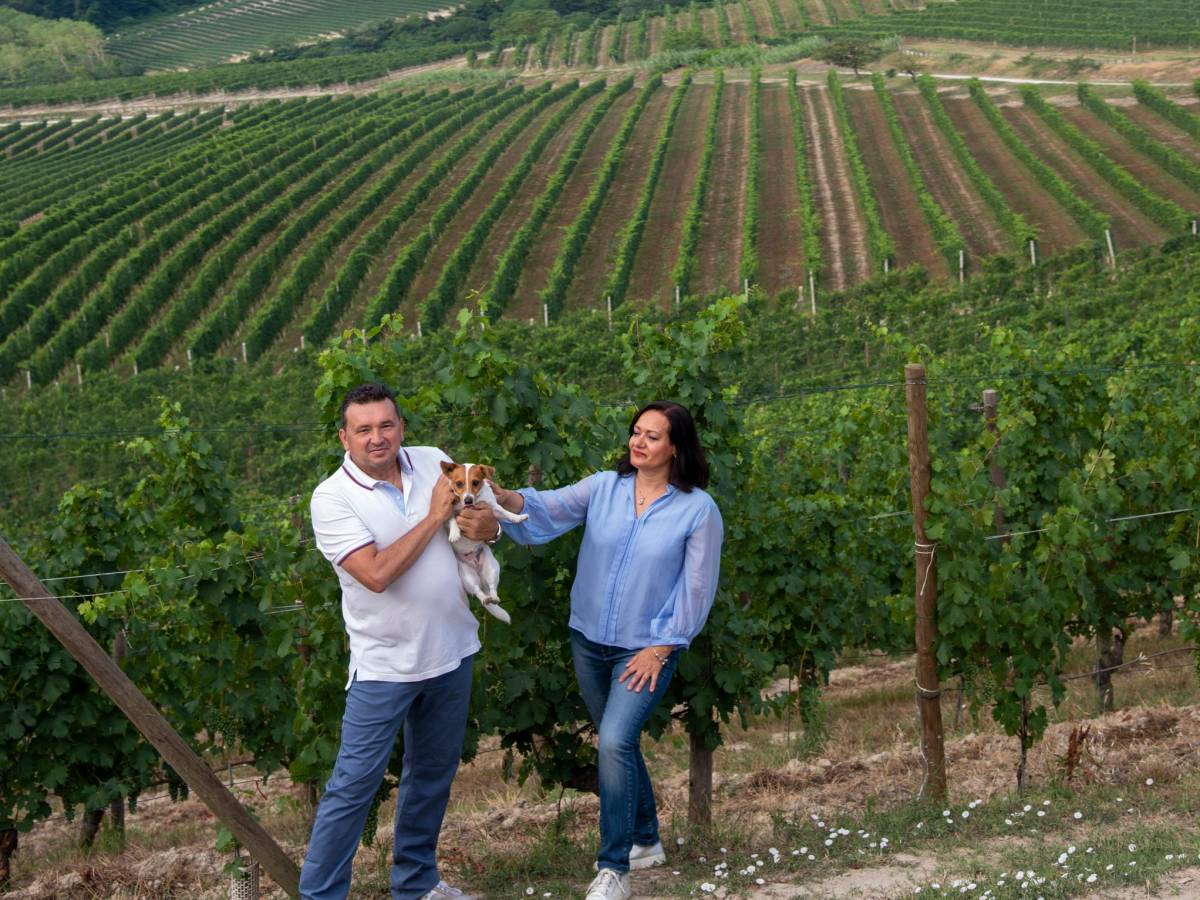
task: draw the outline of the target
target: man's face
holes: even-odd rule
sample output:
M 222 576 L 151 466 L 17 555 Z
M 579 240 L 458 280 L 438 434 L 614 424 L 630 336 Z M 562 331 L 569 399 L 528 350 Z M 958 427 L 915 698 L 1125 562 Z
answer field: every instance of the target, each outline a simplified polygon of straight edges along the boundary
M 396 456 L 404 436 L 404 424 L 391 400 L 384 400 L 375 402 L 349 405 L 345 413 L 346 426 L 338 431 L 342 445 L 354 463 L 363 471 L 376 473 L 388 470 L 396 463 Z

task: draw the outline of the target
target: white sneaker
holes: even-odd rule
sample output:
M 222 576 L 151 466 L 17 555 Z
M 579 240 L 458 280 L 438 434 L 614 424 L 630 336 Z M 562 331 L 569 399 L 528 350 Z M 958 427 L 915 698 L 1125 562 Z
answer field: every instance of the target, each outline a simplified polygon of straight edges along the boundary
M 628 874 L 622 874 L 608 868 L 602 868 L 589 886 L 585 896 L 585 900 L 629 900 L 631 891 Z
M 432 889 L 422 896 L 421 900 L 476 900 L 473 896 L 467 894 L 463 891 L 446 883 L 444 880 L 440 880 Z
M 645 846 L 633 844 L 630 851 L 629 864 L 631 870 L 649 868 L 665 864 L 666 856 L 661 842 L 657 842 L 653 845 Z
M 653 845 L 645 846 L 636 844 L 632 844 L 629 856 L 629 866 L 631 870 L 645 869 L 665 864 L 666 858 L 661 842 L 657 842 Z M 593 864 L 593 869 L 598 872 L 598 862 Z

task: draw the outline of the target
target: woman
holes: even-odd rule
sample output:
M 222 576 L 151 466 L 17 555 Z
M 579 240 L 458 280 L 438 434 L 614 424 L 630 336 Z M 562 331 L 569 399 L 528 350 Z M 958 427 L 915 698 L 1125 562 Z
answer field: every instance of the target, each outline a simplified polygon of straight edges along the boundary
M 672 402 L 653 402 L 640 409 L 629 427 L 628 450 L 614 471 L 596 473 L 571 486 L 549 491 L 509 491 L 494 485 L 497 501 L 509 511 L 530 516 L 523 524 L 503 524 L 504 532 L 520 543 L 544 543 L 586 523 L 571 595 L 570 632 L 576 673 L 582 696 L 599 733 L 600 832 L 597 874 L 586 894 L 587 900 L 626 900 L 630 895 L 628 870 L 665 863 L 652 788 L 640 749 L 640 730 L 666 691 L 680 654 L 699 633 L 710 611 L 718 581 L 723 525 L 717 505 L 703 489 L 708 485 L 708 466 L 688 409 Z

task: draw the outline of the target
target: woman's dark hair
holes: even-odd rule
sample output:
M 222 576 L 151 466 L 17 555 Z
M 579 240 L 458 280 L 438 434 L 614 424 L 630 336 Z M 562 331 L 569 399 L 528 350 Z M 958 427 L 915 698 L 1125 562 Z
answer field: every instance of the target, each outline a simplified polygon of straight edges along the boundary
M 645 405 L 634 415 L 629 427 L 629 435 L 633 434 L 634 427 L 643 414 L 649 411 L 657 411 L 665 416 L 669 423 L 668 439 L 675 450 L 669 480 L 671 484 L 688 493 L 694 487 L 707 488 L 709 481 L 709 468 L 703 449 L 700 444 L 694 420 L 688 409 L 682 405 L 671 401 L 655 401 Z M 630 452 L 627 448 L 616 468 L 620 475 L 631 475 L 637 470 L 631 463 Z

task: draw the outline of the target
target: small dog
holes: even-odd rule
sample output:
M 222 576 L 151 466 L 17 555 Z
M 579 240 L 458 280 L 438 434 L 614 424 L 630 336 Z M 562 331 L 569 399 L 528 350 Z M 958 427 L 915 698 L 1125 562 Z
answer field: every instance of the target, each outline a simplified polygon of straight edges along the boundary
M 490 614 L 507 624 L 511 624 L 511 616 L 500 606 L 497 592 L 500 572 L 499 565 L 487 543 L 466 538 L 461 532 L 455 518 L 451 517 L 448 523 L 449 539 L 456 555 L 460 577 L 465 589 L 479 599 Z M 524 522 L 529 516 L 513 514 L 499 505 L 487 480 L 494 475 L 494 467 L 482 465 L 442 462 L 441 466 L 456 496 L 456 510 L 461 506 L 472 506 L 482 503 L 490 506 L 498 520 L 514 523 Z

